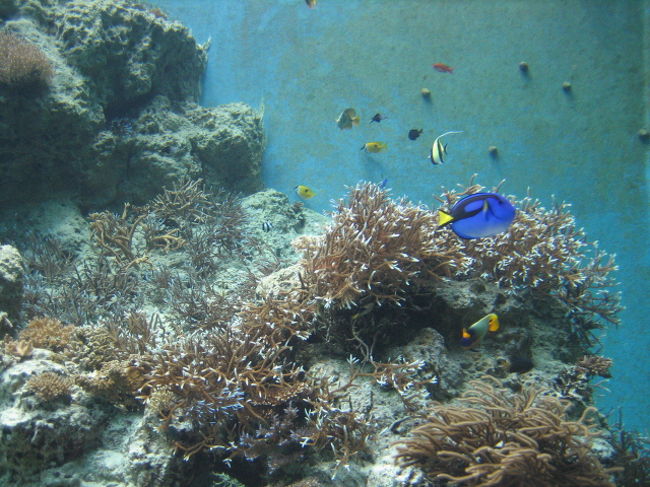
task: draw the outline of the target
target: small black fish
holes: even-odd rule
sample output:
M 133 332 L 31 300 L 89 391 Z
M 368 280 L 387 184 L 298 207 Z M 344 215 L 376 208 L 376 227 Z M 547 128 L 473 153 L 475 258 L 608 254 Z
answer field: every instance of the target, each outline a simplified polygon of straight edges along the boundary
M 370 121 L 370 123 L 375 122 L 379 123 L 380 122 L 385 119 L 386 119 L 386 117 L 379 113 L 376 113 L 372 118 Z
M 411 140 L 415 140 L 422 134 L 423 130 L 424 129 L 410 129 L 408 133 L 408 138 Z
M 273 224 L 272 223 L 268 221 L 264 221 L 262 224 L 262 229 L 264 232 L 268 232 L 273 228 Z

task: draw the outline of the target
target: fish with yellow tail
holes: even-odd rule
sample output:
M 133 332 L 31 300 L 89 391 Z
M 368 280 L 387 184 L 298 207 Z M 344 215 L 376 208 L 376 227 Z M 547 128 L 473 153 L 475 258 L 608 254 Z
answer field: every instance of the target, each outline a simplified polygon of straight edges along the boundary
M 310 187 L 303 185 L 297 185 L 294 189 L 298 196 L 304 199 L 309 199 L 315 196 L 316 194 Z
M 378 153 L 388 148 L 387 144 L 382 142 L 368 142 L 363 145 L 360 150 L 365 150 L 366 152 L 373 153 Z
M 435 139 L 432 145 L 429 157 L 432 164 L 437 165 L 445 163 L 445 158 L 447 154 L 447 143 L 443 146 L 440 140 L 443 137 L 447 135 L 463 133 L 463 131 L 449 131 L 442 134 Z
M 463 348 L 469 349 L 479 345 L 488 332 L 495 332 L 499 330 L 499 320 L 496 314 L 490 313 L 479 320 L 467 328 L 463 328 L 460 344 Z

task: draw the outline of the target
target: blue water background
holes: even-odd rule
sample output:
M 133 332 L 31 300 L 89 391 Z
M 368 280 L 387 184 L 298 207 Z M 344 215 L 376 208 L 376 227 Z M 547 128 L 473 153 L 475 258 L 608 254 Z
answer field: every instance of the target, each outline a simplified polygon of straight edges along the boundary
M 264 183 L 297 199 L 291 189 L 298 184 L 310 185 L 318 194 L 306 205 L 318 211 L 331 210 L 330 201 L 345 195 L 345 188 L 361 180 L 381 181 L 385 177 L 394 193 L 431 206 L 441 188 L 467 182 L 472 173 L 479 173 L 478 182 L 490 187 L 505 178 L 504 192 L 523 196 L 529 187 L 533 195 L 550 205 L 551 195 L 570 202 L 579 225 L 606 250 L 617 254 L 625 306 L 622 327 L 607 329 L 602 354 L 614 358 L 613 378 L 599 394 L 598 404 L 606 410 L 622 407 L 626 426 L 648 432 L 649 389 L 647 295 L 650 272 L 648 249 L 648 146 L 640 142 L 636 131 L 649 126 L 647 61 L 650 3 L 642 0 L 529 0 L 496 1 L 466 0 L 320 0 L 316 9 L 308 9 L 303 0 L 160 0 L 155 3 L 191 28 L 198 42 L 212 41 L 202 100 L 207 107 L 240 100 L 265 109 L 264 120 L 268 143 L 263 162 Z M 463 130 L 464 134 L 447 136 L 448 162 L 434 168 L 426 158 L 433 138 L 447 130 Z M 352 106 L 361 114 L 362 123 L 352 130 L 341 131 L 334 124 L 339 112 Z M 367 141 L 385 141 L 390 149 L 378 155 L 358 150 Z M 431 67 L 437 61 L 455 67 L 453 74 L 438 73 Z M 424 134 L 415 142 L 406 138 L 410 128 L 424 128 Z M 530 64 L 530 76 L 524 76 L 518 69 L 520 60 Z M 368 122 L 377 111 L 389 117 L 379 124 Z M 423 86 L 433 92 L 429 103 L 419 95 Z M 499 158 L 490 158 L 487 148 L 496 145 Z M 569 81 L 573 89 L 567 93 L 561 87 Z

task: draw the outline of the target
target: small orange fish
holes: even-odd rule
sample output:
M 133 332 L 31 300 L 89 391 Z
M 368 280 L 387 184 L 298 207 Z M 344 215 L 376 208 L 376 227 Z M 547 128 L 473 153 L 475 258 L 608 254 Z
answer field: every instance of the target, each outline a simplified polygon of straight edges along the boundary
M 439 72 L 446 73 L 453 73 L 454 68 L 451 67 L 443 63 L 436 63 L 432 65 L 435 70 Z

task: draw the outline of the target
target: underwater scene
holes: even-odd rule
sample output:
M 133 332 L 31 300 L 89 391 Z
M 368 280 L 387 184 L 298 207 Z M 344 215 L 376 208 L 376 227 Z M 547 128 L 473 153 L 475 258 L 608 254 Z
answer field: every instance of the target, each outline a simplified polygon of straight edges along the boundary
M 650 0 L 185 0 L 0 0 L 0 487 L 601 487 L 650 486 L 648 333 L 650 86 Z

